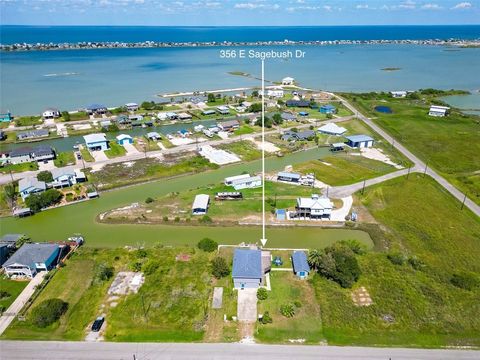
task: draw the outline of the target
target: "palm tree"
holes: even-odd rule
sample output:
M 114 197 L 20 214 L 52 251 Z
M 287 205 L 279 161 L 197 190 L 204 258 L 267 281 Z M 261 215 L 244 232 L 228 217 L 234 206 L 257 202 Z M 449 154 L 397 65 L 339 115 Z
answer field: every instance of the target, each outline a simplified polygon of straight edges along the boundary
M 318 269 L 320 267 L 322 260 L 323 251 L 322 250 L 314 249 L 310 251 L 308 255 L 308 262 L 310 266 L 314 269 Z

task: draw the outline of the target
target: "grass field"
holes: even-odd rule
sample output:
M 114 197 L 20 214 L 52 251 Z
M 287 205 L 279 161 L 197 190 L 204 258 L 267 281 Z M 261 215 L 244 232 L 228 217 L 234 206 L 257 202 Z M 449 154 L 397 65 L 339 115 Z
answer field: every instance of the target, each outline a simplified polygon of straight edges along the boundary
M 33 171 L 38 170 L 38 164 L 35 162 L 27 162 L 29 163 L 11 164 L 10 164 L 0 167 L 0 173 L 7 173 L 7 174 L 11 172 L 14 173 L 28 171 Z
M 113 158 L 123 156 L 126 154 L 126 149 L 122 146 L 113 141 L 110 141 L 109 145 L 109 149 L 104 151 L 105 155 L 109 158 Z
M 380 125 L 431 167 L 438 171 L 463 192 L 467 193 L 470 198 L 480 204 L 480 159 L 478 155 L 480 148 L 477 138 L 480 131 L 479 117 L 465 115 L 455 110 L 448 116 L 443 118 L 427 116 L 431 99 L 427 97 L 423 100 L 396 99 L 386 98 L 379 95 L 375 99 L 365 98 L 351 93 L 348 98 L 352 100 L 352 104 L 369 116 L 375 117 L 374 121 Z M 393 114 L 380 114 L 373 109 L 378 105 L 388 106 L 393 110 Z
M 94 162 L 95 160 L 88 150 L 85 148 L 83 148 L 80 150 L 82 158 L 87 162 Z
M 19 127 L 24 126 L 28 126 L 37 125 L 41 123 L 41 116 L 22 116 L 24 117 L 19 117 L 14 119 L 15 123 L 15 125 Z
M 255 131 L 251 126 L 247 125 L 241 125 L 238 129 L 234 131 L 234 134 L 237 135 L 245 135 L 254 133 Z
M 292 272 L 272 271 L 270 275 L 272 290 L 268 292 L 268 298 L 258 302 L 258 311 L 261 315 L 267 310 L 274 321 L 270 324 L 257 324 L 256 332 L 255 336 L 259 341 L 267 343 L 289 343 L 289 340 L 297 340 L 301 339 L 303 343 L 312 344 L 318 344 L 323 338 L 320 308 L 316 302 L 313 288 L 309 281 L 296 278 Z M 284 317 L 280 312 L 280 307 L 285 304 L 292 304 L 300 301 L 301 307 L 295 309 L 295 315 L 291 318 Z
M 253 142 L 246 140 L 240 140 L 242 141 L 231 142 L 233 143 L 223 144 L 216 147 L 227 151 L 232 152 L 240 157 L 244 161 L 250 161 L 258 159 L 261 157 L 261 152 Z
M 359 196 L 362 203 L 385 228 L 384 238 L 391 252 L 398 252 L 406 258 L 416 257 L 421 264 L 414 267 L 406 261 L 401 265 L 394 265 L 387 257 L 385 253 L 371 252 L 359 257 L 362 274 L 355 287 L 365 286 L 374 303 L 369 307 L 358 307 L 353 304 L 350 290 L 343 289 L 334 283 L 316 276 L 313 282 L 322 312 L 323 333 L 329 344 L 352 345 L 441 347 L 446 346 L 480 346 L 480 319 L 477 315 L 480 310 L 479 302 L 480 288 L 465 290 L 453 286 L 450 281 L 453 274 L 466 271 L 480 275 L 480 223 L 479 219 L 467 210 L 460 211 L 460 204 L 431 179 L 416 174 L 407 181 L 401 177 L 367 189 L 364 196 Z
M 314 173 L 316 178 L 329 185 L 334 186 L 338 186 L 350 184 L 383 175 L 396 170 L 393 166 L 374 160 L 359 156 L 350 155 L 345 153 L 339 153 L 320 160 L 313 160 L 308 162 L 295 165 L 293 170 L 303 173 Z
M 6 310 L 13 302 L 26 286 L 29 283 L 26 281 L 14 281 L 2 276 L 0 279 L 0 291 L 6 291 L 9 295 L 0 299 L 0 313 Z
M 73 152 L 74 151 L 68 151 L 66 152 L 62 152 L 58 153 L 55 160 L 54 161 L 55 166 L 58 167 L 63 167 L 69 165 L 75 164 L 75 156 Z

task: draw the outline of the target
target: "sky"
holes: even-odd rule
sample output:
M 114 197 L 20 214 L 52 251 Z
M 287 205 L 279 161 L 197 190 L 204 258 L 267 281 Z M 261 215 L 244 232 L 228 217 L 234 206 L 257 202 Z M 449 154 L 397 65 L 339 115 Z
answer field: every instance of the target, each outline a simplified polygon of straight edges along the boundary
M 176 1 L 154 0 L 0 0 L 0 22 L 4 25 L 124 25 L 193 26 L 281 26 L 308 25 L 421 25 L 444 24 L 480 24 L 480 0 L 463 1 L 459 0 L 190 0 Z

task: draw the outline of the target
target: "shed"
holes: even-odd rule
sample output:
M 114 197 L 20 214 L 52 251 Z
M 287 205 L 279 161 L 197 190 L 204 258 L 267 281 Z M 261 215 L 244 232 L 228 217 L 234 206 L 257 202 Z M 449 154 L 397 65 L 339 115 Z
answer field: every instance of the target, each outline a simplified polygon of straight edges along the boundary
M 147 134 L 147 138 L 150 140 L 157 140 L 161 139 L 161 135 L 157 132 L 148 132 Z
M 372 147 L 374 143 L 374 139 L 371 137 L 367 135 L 353 135 L 351 136 L 346 136 L 347 142 L 348 145 L 353 148 L 367 148 Z
M 258 288 L 260 285 L 264 274 L 262 268 L 262 253 L 260 250 L 244 249 L 235 249 L 234 253 L 232 275 L 234 283 L 234 288 L 238 289 L 251 288 Z
M 133 139 L 130 135 L 126 134 L 121 134 L 116 137 L 116 139 L 118 144 L 124 146 L 122 145 L 129 144 L 133 144 Z
M 301 279 L 305 279 L 308 275 L 310 271 L 310 268 L 308 264 L 306 253 L 302 251 L 294 251 L 292 255 L 292 258 L 293 270 L 296 276 L 297 276 Z
M 297 173 L 287 172 L 279 172 L 277 175 L 277 180 L 279 181 L 283 181 L 288 182 L 297 183 L 300 181 L 301 177 L 301 175 Z
M 195 215 L 203 215 L 207 213 L 210 200 L 210 199 L 209 195 L 203 194 L 197 194 L 192 205 L 192 214 Z
M 276 219 L 282 221 L 286 220 L 286 210 L 284 209 L 277 209 L 276 212 Z
M 347 130 L 346 128 L 336 125 L 338 124 L 332 123 L 327 123 L 319 128 L 318 131 L 321 133 L 331 135 L 336 135 L 338 136 L 344 134 Z

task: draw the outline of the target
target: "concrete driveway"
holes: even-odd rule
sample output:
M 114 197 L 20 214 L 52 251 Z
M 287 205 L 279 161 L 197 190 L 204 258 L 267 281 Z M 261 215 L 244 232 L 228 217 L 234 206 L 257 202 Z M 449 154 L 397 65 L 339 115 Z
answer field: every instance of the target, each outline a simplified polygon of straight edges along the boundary
M 132 155 L 136 155 L 140 153 L 136 147 L 132 144 L 125 143 L 123 146 L 127 152 L 126 154 L 127 156 Z
M 108 158 L 103 150 L 99 150 L 97 151 L 90 151 L 90 153 L 93 157 L 95 160 L 95 162 L 103 161 L 107 161 L 108 159 Z
M 237 317 L 239 321 L 250 322 L 255 322 L 257 319 L 257 289 L 242 289 L 244 290 L 239 289 L 238 292 L 237 313 Z
M 56 168 L 56 167 L 53 160 L 50 160 L 45 163 L 44 161 L 38 161 L 39 171 L 50 171 Z

